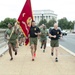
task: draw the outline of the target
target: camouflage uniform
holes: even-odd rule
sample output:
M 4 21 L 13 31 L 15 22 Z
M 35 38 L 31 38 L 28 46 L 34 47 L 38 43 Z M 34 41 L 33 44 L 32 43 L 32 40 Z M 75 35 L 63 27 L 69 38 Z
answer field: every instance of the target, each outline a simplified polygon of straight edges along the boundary
M 9 37 L 10 35 L 12 36 L 10 38 L 8 44 L 13 44 L 11 45 L 16 47 L 16 40 L 18 37 L 18 35 L 14 32 L 12 33 L 12 32 L 12 29 L 8 29 L 7 28 L 6 33 Z M 12 34 L 11 33 L 13 34 L 11 35 Z

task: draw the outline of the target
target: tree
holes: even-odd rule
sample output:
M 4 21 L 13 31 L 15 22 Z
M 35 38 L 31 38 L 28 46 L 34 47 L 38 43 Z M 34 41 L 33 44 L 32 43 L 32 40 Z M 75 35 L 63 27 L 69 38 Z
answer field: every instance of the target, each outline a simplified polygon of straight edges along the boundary
M 69 20 L 67 29 L 73 29 L 74 27 L 74 23 L 70 21 Z
M 14 23 L 16 22 L 16 19 L 14 18 L 5 18 L 4 20 L 0 22 L 0 28 L 7 28 L 8 23 L 11 23 L 14 27 Z
M 46 20 L 46 19 L 40 21 L 38 25 L 39 26 L 43 24 L 45 24 L 47 28 L 52 27 L 53 27 L 53 26 L 56 21 L 53 17 L 48 23 Z
M 45 18 L 44 20 L 40 20 L 39 24 L 37 25 L 39 26 L 43 24 L 45 24 L 46 26 L 47 22 Z
M 72 21 L 68 21 L 67 18 L 61 18 L 63 19 L 59 19 L 58 22 L 59 27 L 61 27 L 61 29 L 73 29 L 74 23 Z
M 68 22 L 67 18 L 61 18 L 63 19 L 59 19 L 58 22 L 59 27 L 61 27 L 61 29 L 67 29 L 68 23 Z
M 56 23 L 56 20 L 54 18 L 52 19 L 48 22 L 46 26 L 47 26 L 47 28 L 53 27 L 54 23 Z

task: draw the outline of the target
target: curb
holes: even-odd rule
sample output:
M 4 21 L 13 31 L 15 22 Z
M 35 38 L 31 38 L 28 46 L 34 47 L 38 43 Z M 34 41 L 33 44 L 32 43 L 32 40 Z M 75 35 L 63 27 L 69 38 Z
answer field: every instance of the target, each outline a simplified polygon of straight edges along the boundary
M 66 48 L 61 45 L 58 46 L 62 48 L 63 48 L 63 49 L 72 55 L 75 56 L 75 53 Z
M 8 51 L 8 45 L 3 46 L 5 47 L 0 48 L 0 57 L 4 55 L 4 53 Z

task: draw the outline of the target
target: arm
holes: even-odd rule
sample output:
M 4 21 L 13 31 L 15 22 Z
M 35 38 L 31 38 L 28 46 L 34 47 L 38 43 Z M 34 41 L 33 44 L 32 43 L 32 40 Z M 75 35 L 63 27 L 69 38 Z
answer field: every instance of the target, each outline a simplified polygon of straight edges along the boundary
M 37 32 L 39 33 L 35 33 L 35 35 L 41 35 L 41 32 Z
M 60 37 L 62 37 L 62 34 L 60 34 Z
M 49 37 L 54 38 L 56 38 L 56 35 L 52 35 L 53 32 L 51 31 L 53 30 L 49 31 Z
M 59 31 L 60 37 L 62 37 L 62 35 L 61 31 Z
M 14 28 L 14 33 L 18 34 L 18 31 L 16 25 Z
M 56 38 L 56 35 L 52 35 L 50 34 L 48 35 L 52 38 Z
M 37 28 L 37 33 L 34 34 L 38 36 L 41 35 L 41 32 L 39 28 Z

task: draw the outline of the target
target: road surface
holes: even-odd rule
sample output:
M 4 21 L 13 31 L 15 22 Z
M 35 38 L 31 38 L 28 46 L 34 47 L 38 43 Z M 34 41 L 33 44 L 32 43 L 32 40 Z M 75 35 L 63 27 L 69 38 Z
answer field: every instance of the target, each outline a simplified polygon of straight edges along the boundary
M 69 35 L 62 37 L 64 38 L 60 40 L 60 45 L 61 45 L 75 53 L 75 34 L 67 34 Z

